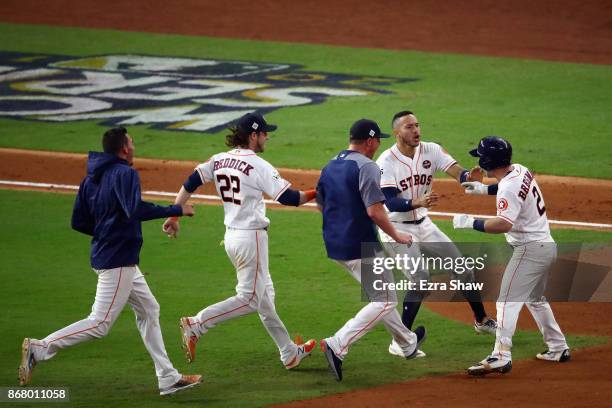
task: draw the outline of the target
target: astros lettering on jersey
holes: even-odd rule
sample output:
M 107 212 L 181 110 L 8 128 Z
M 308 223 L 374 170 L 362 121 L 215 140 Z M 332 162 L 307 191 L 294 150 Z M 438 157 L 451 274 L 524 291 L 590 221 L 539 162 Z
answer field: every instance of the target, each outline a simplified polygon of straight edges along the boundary
M 400 191 L 399 196 L 405 199 L 415 199 L 431 191 L 434 172 L 439 171 L 446 172 L 453 164 L 458 163 L 437 143 L 421 141 L 413 159 L 402 154 L 396 144 L 384 151 L 378 159 L 377 163 L 381 169 L 381 188 L 394 187 Z M 428 211 L 424 206 L 407 212 L 389 212 L 389 219 L 393 222 L 411 221 L 418 220 L 426 216 Z

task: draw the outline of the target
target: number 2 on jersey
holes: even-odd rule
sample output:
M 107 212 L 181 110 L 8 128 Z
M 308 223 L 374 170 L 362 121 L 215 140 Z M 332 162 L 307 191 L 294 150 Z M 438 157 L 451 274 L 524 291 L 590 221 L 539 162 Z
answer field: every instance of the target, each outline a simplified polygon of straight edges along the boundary
M 239 205 L 241 204 L 241 200 L 234 197 L 240 192 L 240 179 L 235 175 L 229 176 L 221 174 L 218 174 L 216 178 L 219 184 L 219 190 L 221 195 L 222 201 L 232 203 Z M 231 195 L 226 196 L 225 193 L 230 191 L 231 188 Z
M 537 186 L 533 186 L 532 192 L 533 196 L 537 198 L 536 207 L 540 216 L 542 216 L 545 212 L 546 211 L 545 206 L 539 207 L 541 206 L 542 198 L 540 193 L 536 187 Z

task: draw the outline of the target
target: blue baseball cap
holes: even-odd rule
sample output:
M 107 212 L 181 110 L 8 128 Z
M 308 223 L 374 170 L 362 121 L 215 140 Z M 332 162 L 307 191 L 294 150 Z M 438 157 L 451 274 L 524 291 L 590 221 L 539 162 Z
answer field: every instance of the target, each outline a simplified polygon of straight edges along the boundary
M 255 113 L 250 113 L 243 116 L 238 120 L 237 125 L 239 130 L 250 134 L 252 132 L 270 132 L 276 130 L 277 126 L 272 124 L 268 124 L 265 120 L 262 115 Z
M 370 138 L 389 138 L 390 135 L 382 133 L 379 126 L 375 121 L 367 119 L 360 119 L 354 123 L 351 127 L 350 132 L 350 140 L 366 140 Z

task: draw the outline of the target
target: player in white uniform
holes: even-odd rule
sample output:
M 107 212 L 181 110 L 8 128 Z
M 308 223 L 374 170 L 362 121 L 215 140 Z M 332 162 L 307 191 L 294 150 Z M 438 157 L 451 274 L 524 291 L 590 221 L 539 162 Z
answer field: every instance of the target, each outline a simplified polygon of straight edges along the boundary
M 194 316 L 180 318 L 183 347 L 189 362 L 194 361 L 196 343 L 200 337 L 220 322 L 257 311 L 263 324 L 278 347 L 282 363 L 288 369 L 298 366 L 303 358 L 310 354 L 316 343 L 314 338 L 302 344 L 296 344 L 291 340 L 285 327 L 276 312 L 274 303 L 275 293 L 268 267 L 268 226 L 270 222 L 265 213 L 264 193 L 283 204 L 297 206 L 315 198 L 315 190 L 304 192 L 290 189 L 290 183 L 282 178 L 273 166 L 256 154 L 263 151 L 268 137 L 267 133 L 276 129 L 275 125 L 267 124 L 261 115 L 247 114 L 239 120 L 237 125 L 227 137 L 227 144 L 235 149 L 214 155 L 207 161 L 199 165 L 185 183 L 176 198 L 175 203 L 185 203 L 198 186 L 207 182 L 214 182 L 219 196 L 223 199 L 225 232 L 224 243 L 227 254 L 236 269 L 237 278 L 236 295 L 225 300 L 207 307 Z M 163 230 L 172 236 L 178 232 L 178 220 L 170 218 L 164 223 Z
M 525 304 L 531 313 L 543 335 L 548 350 L 536 355 L 538 359 L 549 361 L 564 362 L 570 360 L 570 353 L 565 337 L 556 321 L 550 306 L 543 295 L 546 286 L 549 270 L 556 257 L 557 247 L 551 236 L 542 193 L 532 173 L 524 166 L 511 162 L 512 150 L 510 143 L 500 137 L 491 136 L 481 139 L 477 149 L 470 151 L 471 156 L 479 157 L 479 165 L 487 172 L 488 176 L 498 179 L 498 185 L 488 186 L 478 182 L 467 182 L 463 184 L 468 194 L 494 194 L 496 189 L 497 207 L 497 217 L 484 221 L 465 214 L 455 216 L 453 222 L 454 228 L 469 228 L 488 233 L 505 233 L 508 243 L 514 248 L 513 255 L 504 272 L 497 304 L 498 327 L 495 346 L 491 355 L 468 369 L 469 375 L 483 375 L 491 372 L 508 373 L 512 367 L 511 354 L 512 340 L 521 308 Z
M 472 172 L 464 170 L 439 144 L 421 141 L 419 123 L 415 115 L 410 111 L 401 111 L 394 115 L 392 122 L 393 133 L 396 138 L 396 144 L 382 153 L 376 162 L 381 170 L 381 187 L 386 197 L 385 207 L 389 213 L 389 218 L 398 231 L 411 235 L 414 241 L 412 246 L 399 245 L 389 236 L 379 229 L 381 240 L 394 255 L 400 254 L 418 258 L 424 253 L 445 257 L 460 258 L 461 254 L 449 238 L 428 218 L 428 208 L 436 204 L 438 197 L 432 190 L 433 177 L 436 171 L 441 171 L 460 182 L 471 181 L 472 177 L 482 180 L 482 175 L 479 169 Z M 478 291 L 464 291 L 464 295 L 469 302 L 474 315 L 474 328 L 479 333 L 495 334 L 496 322 L 487 316 Z M 403 306 L 402 320 L 407 327 L 411 328 L 425 294 L 419 291 L 407 291 Z M 423 269 L 418 271 L 402 270 L 406 277 L 414 281 L 429 280 L 429 271 Z M 388 352 L 399 356 L 403 355 L 396 342 L 392 341 Z M 460 276 L 453 274 L 453 279 L 470 279 L 471 273 Z M 424 357 L 425 353 L 419 350 L 418 357 Z

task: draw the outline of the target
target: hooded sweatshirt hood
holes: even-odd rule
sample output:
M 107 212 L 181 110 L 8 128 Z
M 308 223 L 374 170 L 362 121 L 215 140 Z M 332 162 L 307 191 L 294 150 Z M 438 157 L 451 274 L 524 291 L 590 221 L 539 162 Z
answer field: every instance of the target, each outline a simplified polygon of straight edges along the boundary
M 126 161 L 116 156 L 117 155 L 102 152 L 98 152 L 90 151 L 88 156 L 87 169 L 87 174 L 93 179 L 94 183 L 98 184 L 102 176 L 106 170 L 114 164 L 123 162 L 124 164 L 128 164 Z

